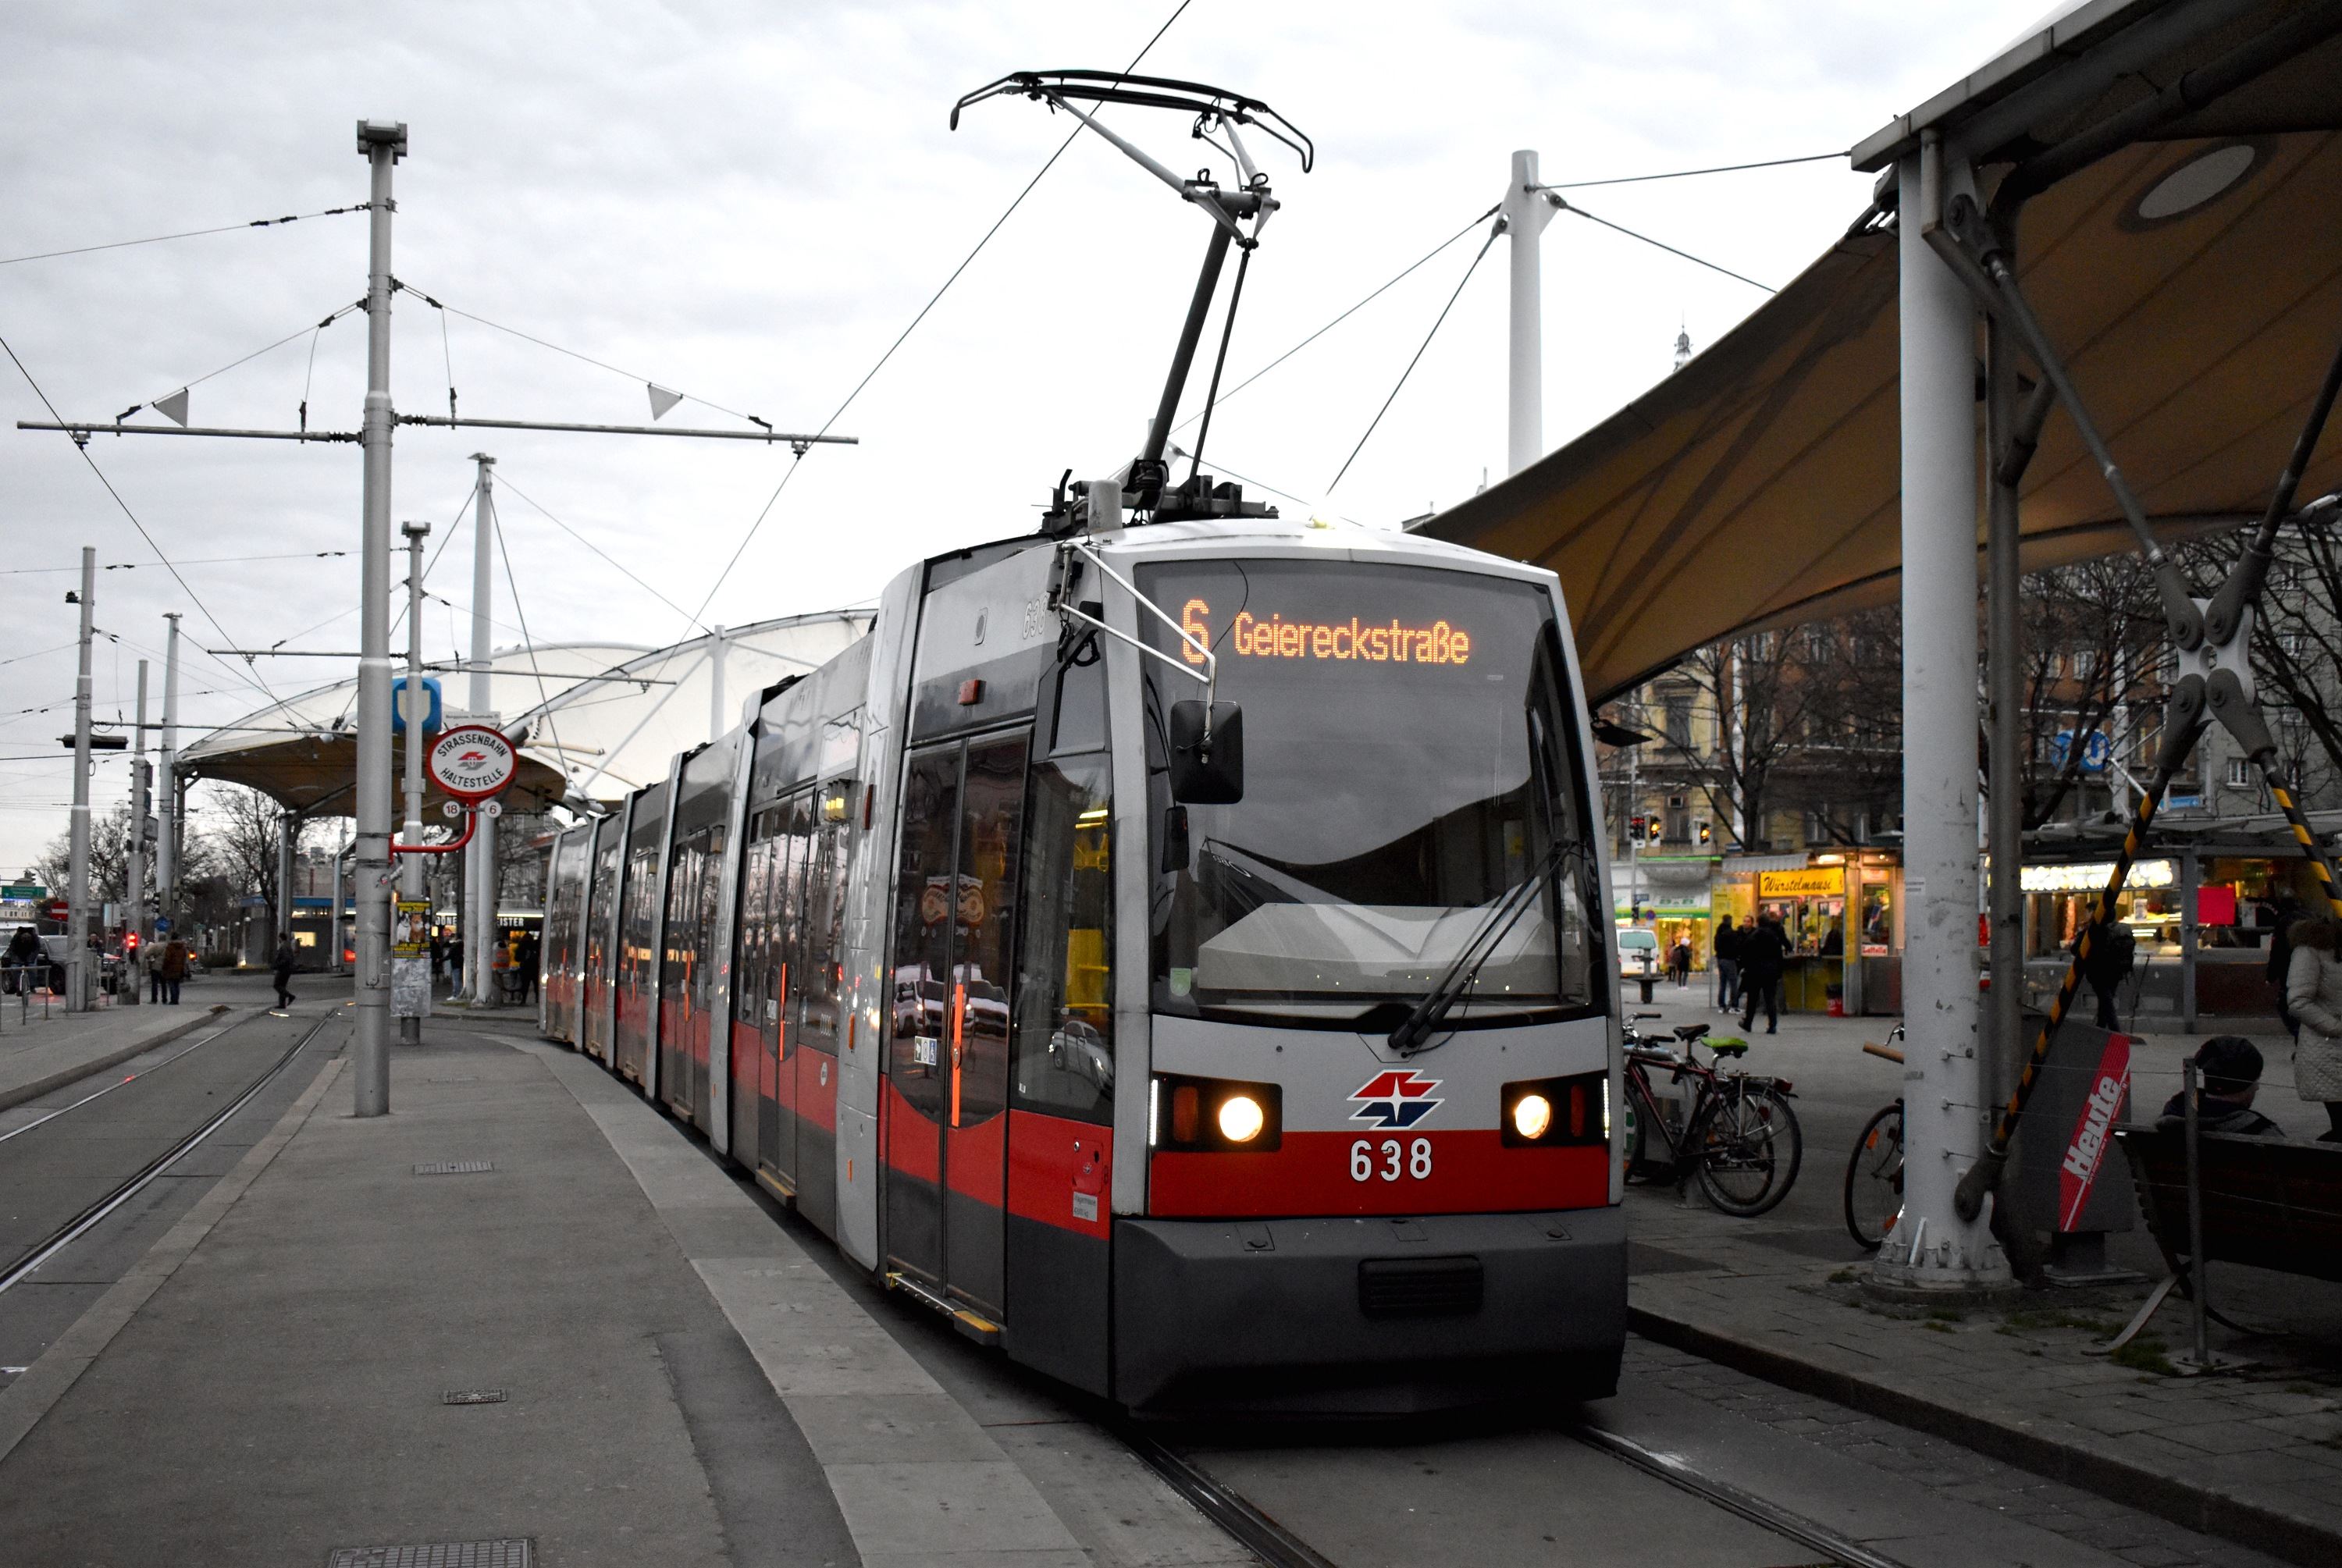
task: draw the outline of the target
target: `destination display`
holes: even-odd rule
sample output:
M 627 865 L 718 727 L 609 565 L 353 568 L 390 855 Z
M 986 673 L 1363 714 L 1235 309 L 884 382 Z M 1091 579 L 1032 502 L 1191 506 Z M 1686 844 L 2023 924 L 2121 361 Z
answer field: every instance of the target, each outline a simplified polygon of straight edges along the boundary
M 1468 663 L 1474 644 L 1470 633 L 1444 618 L 1426 625 L 1394 617 L 1386 623 L 1353 614 L 1346 620 L 1286 619 L 1279 610 L 1264 617 L 1248 609 L 1239 609 L 1228 625 L 1226 638 L 1218 644 L 1243 657 L 1406 664 L 1462 666 Z M 1216 642 L 1212 606 L 1203 598 L 1189 598 L 1182 607 L 1181 629 L 1207 645 Z M 1203 656 L 1193 644 L 1183 644 L 1182 653 L 1190 664 L 1203 664 Z

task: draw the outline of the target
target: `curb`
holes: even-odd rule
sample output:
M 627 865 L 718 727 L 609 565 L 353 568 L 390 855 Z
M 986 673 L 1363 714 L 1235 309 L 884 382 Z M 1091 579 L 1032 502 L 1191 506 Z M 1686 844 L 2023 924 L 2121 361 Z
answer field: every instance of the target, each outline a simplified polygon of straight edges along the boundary
M 0 1091 L 0 1110 L 8 1109 L 101 1072 L 215 1022 L 234 1010 L 223 1003 L 164 1031 L 22 1085 Z
M 1894 1389 L 1793 1354 L 1632 1305 L 1626 1311 L 1629 1329 L 1644 1337 L 1793 1390 L 1949 1441 L 2191 1529 L 2315 1568 L 2342 1561 L 2342 1533 L 2274 1508 L 2263 1507 L 2105 1453 L 2044 1434 L 2032 1426 L 1977 1413 L 1912 1390 Z

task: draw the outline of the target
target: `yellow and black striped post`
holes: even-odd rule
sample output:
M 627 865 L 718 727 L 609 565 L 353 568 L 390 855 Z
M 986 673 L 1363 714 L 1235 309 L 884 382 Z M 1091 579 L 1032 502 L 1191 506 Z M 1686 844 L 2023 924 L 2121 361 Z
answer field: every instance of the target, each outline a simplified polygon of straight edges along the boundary
M 2274 749 L 2255 756 L 2272 797 L 2284 814 L 2297 842 L 2317 878 L 2330 913 L 2342 917 L 2342 890 L 2338 890 L 2335 868 L 2320 845 L 2286 782 L 2275 764 Z

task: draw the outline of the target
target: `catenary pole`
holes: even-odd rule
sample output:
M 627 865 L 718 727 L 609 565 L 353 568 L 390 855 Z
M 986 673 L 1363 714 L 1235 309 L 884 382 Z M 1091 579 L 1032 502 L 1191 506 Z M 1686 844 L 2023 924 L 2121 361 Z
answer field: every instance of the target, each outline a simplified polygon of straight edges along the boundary
M 142 659 L 137 664 L 136 704 L 131 776 L 129 838 L 125 856 L 125 931 L 135 938 L 138 947 L 125 943 L 125 972 L 118 1003 L 134 1007 L 141 1003 L 140 950 L 146 942 L 145 910 L 146 853 L 145 834 L 149 807 L 146 744 L 148 662 Z
M 407 598 L 408 645 L 404 695 L 404 726 L 405 841 L 421 842 L 424 791 L 423 765 L 428 704 L 423 683 L 423 544 L 430 532 L 429 523 L 410 521 L 401 525 L 408 557 Z M 400 870 L 400 896 L 411 902 L 425 897 L 425 856 L 409 854 Z M 398 1034 L 405 1044 L 421 1044 L 421 1017 L 400 1018 Z
M 493 456 L 479 452 L 472 455 L 477 466 L 474 514 L 475 551 L 467 703 L 475 722 L 490 723 L 492 691 L 491 687 L 493 565 L 495 554 L 495 525 L 493 498 Z M 477 815 L 473 841 L 467 849 L 466 888 L 469 897 L 463 923 L 465 956 L 465 991 L 472 1007 L 495 1006 L 492 956 L 497 911 L 495 819 L 484 812 Z
M 726 691 L 725 666 L 726 647 L 724 626 L 717 624 L 712 630 L 711 672 L 710 742 L 721 736 L 728 727 L 725 709 Z
M 1542 412 L 1541 235 L 1558 210 L 1538 188 L 1539 155 L 1532 149 L 1512 154 L 1510 180 L 1499 207 L 1509 240 L 1508 472 L 1517 473 L 1544 455 Z
M 160 767 L 158 776 L 158 814 L 160 818 L 155 878 L 157 914 L 173 921 L 172 934 L 176 935 L 176 894 L 181 852 L 179 795 L 176 786 L 179 625 L 180 613 L 165 613 L 167 626 L 163 704 Z
M 392 299 L 391 258 L 394 168 L 409 145 L 405 124 L 365 120 L 356 126 L 357 151 L 370 161 L 368 320 L 368 377 L 363 424 L 362 604 L 357 714 L 356 842 L 355 863 L 355 943 L 358 964 L 353 1083 L 354 1114 L 361 1118 L 386 1114 L 389 1109 L 389 959 L 392 811 L 388 628 L 393 411 L 389 389 Z
M 1983 1218 L 1964 1222 L 1954 1209 L 1956 1178 L 1977 1159 L 1982 1134 L 1976 920 L 1977 903 L 1976 538 L 1977 470 L 1975 414 L 1976 308 L 1965 287 L 1924 235 L 1940 195 L 1941 150 L 1932 142 L 1899 169 L 1900 355 L 1905 866 L 1907 922 L 1903 984 L 1908 1031 L 1904 1091 L 1907 1147 L 1904 1206 L 1874 1265 L 1874 1281 L 1891 1289 L 1970 1292 L 2009 1283 L 2008 1266 Z
M 74 779 L 70 823 L 67 940 L 68 1012 L 86 1011 L 93 1005 L 88 940 L 91 920 L 89 903 L 93 608 L 95 574 L 95 548 L 85 545 L 82 552 L 81 582 L 78 594 L 79 629 L 73 743 Z

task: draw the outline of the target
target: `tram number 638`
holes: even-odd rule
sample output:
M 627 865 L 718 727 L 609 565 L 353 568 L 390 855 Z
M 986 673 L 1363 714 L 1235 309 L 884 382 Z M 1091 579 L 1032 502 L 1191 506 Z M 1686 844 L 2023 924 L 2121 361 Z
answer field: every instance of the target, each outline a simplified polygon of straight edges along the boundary
M 1396 1182 L 1403 1174 L 1414 1180 L 1426 1180 L 1432 1174 L 1432 1144 L 1427 1138 L 1416 1138 L 1408 1145 L 1396 1139 L 1384 1139 L 1378 1144 L 1363 1138 L 1354 1142 L 1349 1152 L 1349 1172 L 1352 1181 L 1363 1183 L 1377 1177 L 1386 1182 Z

